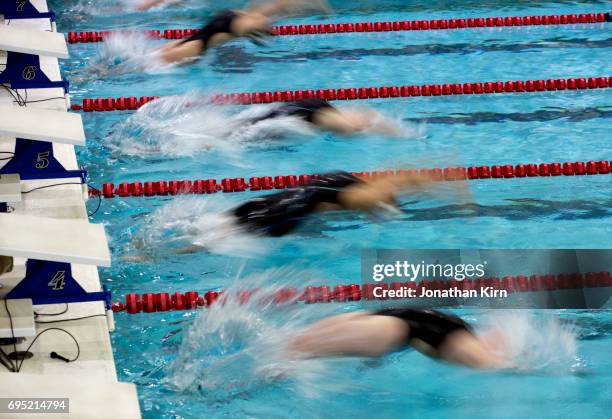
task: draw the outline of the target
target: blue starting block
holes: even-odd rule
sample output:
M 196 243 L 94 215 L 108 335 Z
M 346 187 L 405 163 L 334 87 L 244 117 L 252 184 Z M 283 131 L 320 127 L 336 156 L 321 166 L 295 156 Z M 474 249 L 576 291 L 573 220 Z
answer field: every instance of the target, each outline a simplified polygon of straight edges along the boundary
M 53 23 L 56 19 L 56 15 L 53 11 L 45 12 L 40 12 L 31 4 L 30 0 L 10 0 L 4 1 L 0 5 L 0 14 L 4 15 L 4 18 L 8 20 L 17 19 L 26 19 L 49 18 Z
M 107 310 L 111 310 L 111 292 L 103 285 L 103 290 L 98 292 L 86 292 L 72 275 L 71 264 L 67 263 L 28 259 L 26 263 L 26 275 L 22 281 L 6 295 L 6 299 L 15 299 L 26 298 L 31 299 L 34 305 L 68 303 L 98 301 L 104 301 Z
M 15 147 L 14 156 L 0 170 L 0 174 L 19 173 L 22 180 L 63 178 L 81 178 L 82 182 L 86 184 L 87 178 L 87 173 L 84 169 L 78 170 L 67 170 L 61 164 L 53 155 L 53 144 L 50 142 L 29 140 L 17 138 Z
M 36 55 L 7 51 L 7 60 L 5 70 L 0 75 L 0 84 L 8 84 L 11 88 L 16 89 L 45 88 L 63 88 L 65 93 L 69 93 L 69 83 L 67 80 L 51 81 L 47 75 L 42 71 L 40 64 L 40 57 Z

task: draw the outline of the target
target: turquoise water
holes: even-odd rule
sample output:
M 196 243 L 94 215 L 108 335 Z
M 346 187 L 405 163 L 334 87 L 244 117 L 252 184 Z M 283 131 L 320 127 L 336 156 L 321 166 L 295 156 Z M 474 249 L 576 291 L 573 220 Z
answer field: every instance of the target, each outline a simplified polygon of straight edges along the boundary
M 79 150 L 79 161 L 88 167 L 93 185 L 109 182 L 261 176 L 343 169 L 351 170 L 611 159 L 612 91 L 602 90 L 530 94 L 386 99 L 359 102 L 413 128 L 425 125 L 426 139 L 401 140 L 372 135 L 342 138 L 329 134 L 289 133 L 283 139 L 223 138 L 215 130 L 234 109 L 180 109 L 187 120 L 152 116 L 145 127 L 126 112 L 83 114 L 89 147 Z M 202 373 L 219 386 L 215 391 L 177 391 L 163 381 L 190 374 L 169 366 L 180 351 L 187 351 L 182 328 L 192 323 L 196 312 L 130 316 L 118 313 L 113 342 L 119 378 L 137 383 L 144 417 L 330 417 L 334 415 L 358 417 L 560 417 L 603 417 L 612 405 L 611 316 L 609 312 L 569 312 L 559 314 L 577 325 L 579 333 L 577 357 L 551 374 L 549 370 L 523 374 L 485 374 L 440 364 L 413 353 L 389 356 L 378 366 L 355 361 L 314 366 L 308 386 L 292 377 L 269 382 L 231 380 L 233 376 L 253 372 L 250 363 L 230 362 L 227 370 Z M 134 254 L 133 237 L 141 232 L 148 215 L 173 201 L 166 198 L 105 199 L 92 221 L 105 223 L 115 259 L 112 268 L 102 270 L 101 277 L 118 299 L 128 292 L 167 292 L 227 288 L 237 276 L 243 278 L 266 269 L 291 266 L 284 281 L 299 285 L 305 278 L 327 283 L 359 282 L 361 247 L 412 248 L 593 248 L 610 247 L 612 187 L 607 176 L 470 181 L 468 195 L 459 200 L 456 192 L 408 197 L 402 201 L 403 216 L 383 222 L 352 214 L 318 216 L 289 238 L 262 240 L 256 244 L 265 254 L 245 259 L 246 253 L 176 255 L 170 248 L 147 242 L 157 249 L 146 261 L 126 261 Z M 220 47 L 194 65 L 159 70 L 140 52 L 149 43 L 126 37 L 109 49 L 101 44 L 79 44 L 70 47 L 71 58 L 62 63 L 76 103 L 83 97 L 181 95 L 197 89 L 203 93 L 391 85 L 609 75 L 611 67 L 611 24 L 442 31 L 403 32 L 274 38 L 264 49 L 240 40 Z M 611 2 L 516 2 L 491 0 L 478 2 L 332 1 L 337 16 L 296 18 L 286 22 L 336 22 L 595 12 L 611 10 Z M 60 31 L 197 27 L 220 7 L 211 2 L 192 1 L 158 11 L 134 13 L 111 1 L 53 1 Z M 214 208 L 228 207 L 254 195 L 248 193 L 179 200 L 173 209 L 199 210 L 202 198 Z M 141 155 L 133 151 L 151 135 L 176 142 L 166 152 Z M 121 74 L 110 63 L 137 56 L 141 67 Z M 190 351 L 195 360 L 217 350 L 216 362 L 227 356 L 211 343 Z M 214 140 L 212 149 L 200 150 L 188 135 L 205 132 Z M 267 313 L 264 323 L 270 325 L 283 322 L 284 312 Z M 463 310 L 469 321 L 482 322 L 487 313 Z M 217 336 L 202 330 L 195 338 L 214 343 Z M 87 70 L 95 62 L 106 69 L 100 76 Z M 248 346 L 248 342 L 230 342 L 235 351 Z M 311 319 L 323 314 L 310 310 L 302 314 Z M 239 7 L 243 2 L 231 1 L 228 6 Z M 340 389 L 334 374 L 344 382 Z

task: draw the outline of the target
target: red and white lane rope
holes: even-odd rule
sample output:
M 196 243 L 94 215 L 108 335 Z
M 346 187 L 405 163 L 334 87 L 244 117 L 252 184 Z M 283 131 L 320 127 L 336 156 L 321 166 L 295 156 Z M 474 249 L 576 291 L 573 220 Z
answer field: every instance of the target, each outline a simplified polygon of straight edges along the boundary
M 612 287 L 612 277 L 610 272 L 590 272 L 585 274 L 579 273 L 567 273 L 555 275 L 524 275 L 486 278 L 474 280 L 425 280 L 417 283 L 412 281 L 404 282 L 356 284 L 308 286 L 301 290 L 294 288 L 285 288 L 277 291 L 269 296 L 271 302 L 280 304 L 284 303 L 301 302 L 308 304 L 319 303 L 404 299 L 418 299 L 419 297 L 379 297 L 375 295 L 383 295 L 381 291 L 398 291 L 402 289 L 414 289 L 417 295 L 421 295 L 421 289 L 436 290 L 447 290 L 456 288 L 462 290 L 479 290 L 483 289 L 504 290 L 509 294 L 516 293 Z M 130 314 L 162 312 L 176 310 L 188 310 L 210 306 L 217 301 L 223 303 L 224 291 L 209 290 L 200 295 L 198 291 L 167 293 L 143 293 L 141 297 L 138 293 L 127 294 L 124 302 L 114 302 L 112 308 L 115 313 L 125 311 Z M 239 291 L 235 297 L 242 303 L 246 303 L 259 290 Z
M 436 30 L 491 27 L 511 27 L 550 25 L 581 24 L 588 24 L 608 22 L 612 22 L 612 13 L 597 13 L 566 14 L 558 15 L 489 17 L 456 18 L 446 19 L 363 22 L 345 23 L 310 24 L 273 26 L 272 34 L 278 36 L 371 32 L 409 31 Z M 72 44 L 79 43 L 93 43 L 102 41 L 113 32 L 109 31 L 86 31 L 82 32 L 68 32 L 67 41 Z M 197 33 L 201 29 L 167 29 L 163 31 L 157 30 L 149 30 L 143 31 L 152 38 L 181 39 Z
M 299 175 L 286 175 L 251 177 L 247 182 L 243 177 L 224 178 L 219 182 L 215 179 L 181 180 L 137 182 L 123 182 L 116 186 L 112 183 L 103 183 L 102 190 L 91 188 L 89 192 L 91 196 L 101 196 L 105 198 L 122 197 L 161 196 L 187 194 L 211 194 L 221 191 L 226 193 L 237 192 L 282 189 L 306 185 L 313 179 L 317 178 L 319 174 L 303 174 Z M 602 160 L 598 161 L 590 161 L 519 164 L 493 165 L 423 169 L 401 170 L 397 171 L 353 172 L 354 175 L 364 178 L 370 178 L 397 173 L 407 173 L 418 174 L 437 181 L 522 178 L 594 175 L 607 175 L 611 173 L 612 161 Z
M 551 79 L 499 81 L 413 85 L 325 89 L 281 90 L 265 92 L 218 94 L 211 97 L 211 102 L 215 104 L 238 104 L 242 105 L 278 102 L 286 102 L 305 99 L 316 98 L 330 101 L 337 100 L 356 100 L 405 97 L 467 95 L 511 93 L 532 93 L 546 91 L 555 91 L 597 89 L 612 88 L 612 76 L 594 76 L 587 77 Z M 158 96 L 144 96 L 139 98 L 133 97 L 102 98 L 84 98 L 81 104 L 72 104 L 71 109 L 76 111 L 93 112 L 135 110 L 149 102 L 159 98 Z

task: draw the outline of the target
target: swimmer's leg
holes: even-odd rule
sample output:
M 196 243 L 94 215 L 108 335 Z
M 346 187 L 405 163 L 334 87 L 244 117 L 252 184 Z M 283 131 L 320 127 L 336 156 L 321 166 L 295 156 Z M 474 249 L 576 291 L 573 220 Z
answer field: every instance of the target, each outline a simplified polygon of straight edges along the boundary
M 402 346 L 408 332 L 406 323 L 400 319 L 388 316 L 377 316 L 362 312 L 361 315 L 327 319 L 309 326 L 305 331 L 292 340 L 288 349 L 297 357 L 304 356 L 312 358 L 321 357 L 346 356 L 354 356 L 377 357 L 393 351 Z

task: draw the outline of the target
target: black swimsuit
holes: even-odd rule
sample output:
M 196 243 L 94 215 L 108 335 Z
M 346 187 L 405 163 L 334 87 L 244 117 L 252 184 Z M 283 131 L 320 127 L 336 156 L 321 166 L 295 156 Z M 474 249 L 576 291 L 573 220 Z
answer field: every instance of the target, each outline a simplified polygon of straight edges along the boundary
M 459 330 L 464 330 L 473 334 L 471 327 L 459 317 L 432 310 L 404 309 L 385 309 L 374 313 L 375 315 L 379 315 L 396 317 L 406 322 L 409 327 L 409 332 L 405 340 L 407 345 L 411 339 L 419 339 L 436 349 L 443 343 L 450 333 Z
M 362 181 L 347 172 L 336 172 L 322 175 L 318 178 L 313 180 L 307 185 L 289 189 L 285 191 L 250 200 L 231 211 L 239 223 L 244 226 L 250 231 L 271 236 L 283 236 L 297 227 L 307 215 L 315 211 L 318 204 L 323 203 L 338 204 L 338 193 L 346 187 Z
M 253 124 L 264 120 L 281 117 L 293 116 L 298 117 L 310 123 L 314 123 L 314 116 L 316 112 L 326 109 L 335 109 L 334 107 L 324 100 L 320 99 L 305 99 L 300 101 L 290 102 L 282 105 L 259 117 L 254 118 L 249 121 Z
M 203 41 L 205 49 L 209 41 L 215 34 L 224 33 L 233 34 L 231 30 L 231 25 L 233 21 L 239 15 L 235 12 L 230 10 L 220 12 L 212 17 L 210 21 L 198 32 L 183 40 L 182 39 L 182 44 L 190 41 L 199 40 Z
M 208 47 L 208 43 L 213 36 L 219 33 L 224 33 L 236 36 L 231 30 L 231 26 L 234 20 L 240 16 L 237 12 L 230 10 L 226 10 L 220 12 L 212 17 L 210 21 L 198 32 L 187 38 L 181 41 L 181 43 L 197 40 L 201 40 L 204 44 L 204 50 Z M 263 30 L 261 31 L 256 30 L 246 35 L 251 41 L 258 45 L 262 45 L 260 38 L 272 32 Z

